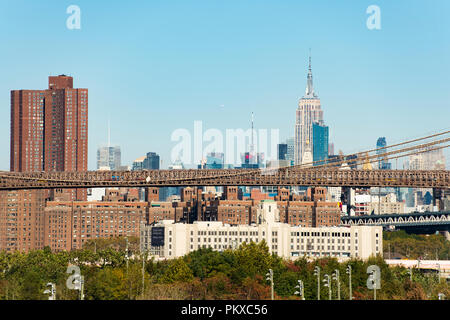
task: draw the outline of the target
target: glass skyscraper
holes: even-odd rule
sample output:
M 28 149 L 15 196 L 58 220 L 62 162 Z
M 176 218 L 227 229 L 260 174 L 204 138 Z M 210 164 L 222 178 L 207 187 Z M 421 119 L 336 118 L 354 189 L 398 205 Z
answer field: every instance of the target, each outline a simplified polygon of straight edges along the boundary
M 382 149 L 384 150 L 377 150 L 376 152 L 380 157 L 380 158 L 378 162 L 378 169 L 385 170 L 389 170 L 391 169 L 391 165 L 387 159 L 381 159 L 382 155 L 386 153 L 386 149 Z M 378 138 L 376 146 L 377 149 L 386 147 L 387 146 L 386 139 L 385 137 L 382 137 Z
M 278 157 L 277 155 L 278 160 L 287 160 L 288 149 L 288 145 L 286 144 L 278 144 Z
M 313 153 L 313 161 L 325 160 L 328 159 L 329 135 L 329 127 L 319 122 L 317 123 L 313 123 L 312 127 Z M 323 164 L 326 162 L 322 162 L 317 165 Z
M 224 154 L 222 153 L 217 152 L 213 152 L 208 154 L 207 153 L 206 162 L 206 169 L 223 169 L 224 167 Z
M 149 169 L 147 170 L 156 169 L 160 169 L 160 159 L 159 155 L 154 152 L 148 152 L 145 159 L 143 161 L 143 169 Z

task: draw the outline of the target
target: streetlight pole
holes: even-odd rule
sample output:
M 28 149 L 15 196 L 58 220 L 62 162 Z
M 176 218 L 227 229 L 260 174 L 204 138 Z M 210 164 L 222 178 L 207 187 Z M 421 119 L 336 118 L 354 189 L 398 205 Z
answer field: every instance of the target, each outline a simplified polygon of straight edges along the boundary
M 316 266 L 314 270 L 314 275 L 318 276 L 317 277 L 317 287 L 318 285 L 317 294 L 317 300 L 320 300 L 320 267 L 318 266 Z
M 144 250 L 142 257 L 142 296 L 144 297 L 145 280 L 145 263 L 146 257 L 146 253 Z
M 126 247 L 125 252 L 126 250 L 126 257 L 125 255 L 126 261 L 127 273 L 128 275 L 128 239 L 126 236 Z
M 346 272 L 349 276 L 349 300 L 352 300 L 352 277 L 351 279 L 352 273 L 352 269 L 350 263 L 347 267 Z
M 129 299 L 131 299 L 131 285 L 129 277 L 129 265 L 128 248 L 128 237 L 126 237 L 126 253 L 125 260 L 126 258 L 127 279 L 129 290 Z
M 329 291 L 329 300 L 331 300 L 331 279 L 329 275 L 325 273 L 323 281 L 324 282 L 324 286 L 327 287 L 328 287 Z
M 340 274 L 338 269 L 335 269 L 335 272 L 333 274 L 333 279 L 336 280 L 337 284 L 337 296 L 339 301 L 340 299 Z
M 297 285 L 294 287 L 299 289 L 299 291 L 296 291 L 293 293 L 302 297 L 302 300 L 305 300 L 304 293 L 304 287 L 303 282 L 302 280 L 298 280 L 298 285 Z
M 80 276 L 80 300 L 84 300 L 84 276 Z
M 269 271 L 266 275 L 267 278 L 265 279 L 268 281 L 270 281 L 271 285 L 271 300 L 274 300 L 274 291 L 273 274 L 273 270 L 271 269 L 269 269 Z

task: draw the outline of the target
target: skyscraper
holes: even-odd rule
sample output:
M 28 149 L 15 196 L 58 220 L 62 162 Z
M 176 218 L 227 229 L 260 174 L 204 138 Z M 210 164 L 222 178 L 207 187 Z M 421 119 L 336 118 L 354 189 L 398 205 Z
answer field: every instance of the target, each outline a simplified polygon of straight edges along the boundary
M 113 171 L 117 170 L 121 170 L 121 151 L 120 146 L 112 146 L 110 140 L 110 124 L 108 120 L 108 141 L 106 146 L 99 146 L 97 153 L 97 170 L 104 169 L 108 169 Z
M 154 152 L 148 152 L 145 159 L 143 161 L 143 169 L 149 169 L 147 170 L 156 169 L 160 169 L 160 159 L 159 155 Z
M 378 169 L 385 170 L 389 170 L 391 169 L 391 165 L 387 159 L 383 158 L 378 161 Z M 381 137 L 377 139 L 376 149 L 383 148 L 387 146 L 386 139 L 385 137 Z M 377 150 L 376 153 L 376 154 L 380 156 L 381 159 L 382 155 L 386 153 L 386 149 L 381 149 L 383 150 Z
M 324 160 L 328 159 L 329 149 L 329 128 L 322 123 L 314 123 L 313 126 L 313 162 L 317 161 Z M 321 162 L 317 165 L 325 164 L 325 162 Z
M 49 77 L 48 89 L 42 90 L 11 90 L 11 97 L 10 170 L 15 172 L 34 171 L 87 171 L 88 107 L 88 89 L 73 89 L 73 78 L 65 75 Z M 55 198 L 62 196 L 69 200 L 87 200 L 86 189 L 64 189 L 64 191 L 56 190 L 32 190 L 0 191 L 0 250 L 15 251 L 15 250 L 26 251 L 34 249 L 42 249 L 44 245 L 44 229 L 45 223 L 44 214 L 45 202 L 48 196 Z
M 213 153 L 208 153 L 206 157 L 206 163 L 205 168 L 208 169 L 223 169 L 224 167 L 224 153 L 218 152 L 211 152 Z
M 119 170 L 121 165 L 121 151 L 120 146 L 102 146 L 98 148 L 97 153 L 97 170 L 107 167 L 111 170 L 113 171 L 115 170 Z
M 132 171 L 141 170 L 145 169 L 143 167 L 144 160 L 146 159 L 146 156 L 141 156 L 143 157 L 140 157 L 135 160 L 134 161 L 132 165 Z
M 287 148 L 287 152 L 286 159 L 287 160 L 291 161 L 291 164 L 294 164 L 295 158 L 295 138 L 293 137 L 286 139 Z
M 329 156 L 333 156 L 334 154 L 334 143 L 329 143 Z
M 258 153 L 246 152 L 241 154 L 241 168 L 249 169 L 262 168 L 264 167 L 264 160 L 265 156 L 264 153 Z
M 306 143 L 308 143 L 310 148 L 313 149 L 312 128 L 313 123 L 319 122 L 323 122 L 323 112 L 321 109 L 321 105 L 319 97 L 314 93 L 312 72 L 311 65 L 311 57 L 309 57 L 309 69 L 307 77 L 307 84 L 305 94 L 299 101 L 298 107 L 296 111 L 295 138 L 295 164 L 301 164 L 306 148 Z
M 285 144 L 278 144 L 278 152 L 277 159 L 280 160 L 287 160 L 288 146 L 288 145 L 284 143 Z
M 11 121 L 10 170 L 18 172 L 29 171 L 86 171 L 88 156 L 88 89 L 73 89 L 73 77 L 62 75 L 57 76 L 49 76 L 48 89 L 42 90 L 11 90 Z M 72 192 L 75 199 L 86 200 L 86 190 L 80 189 Z

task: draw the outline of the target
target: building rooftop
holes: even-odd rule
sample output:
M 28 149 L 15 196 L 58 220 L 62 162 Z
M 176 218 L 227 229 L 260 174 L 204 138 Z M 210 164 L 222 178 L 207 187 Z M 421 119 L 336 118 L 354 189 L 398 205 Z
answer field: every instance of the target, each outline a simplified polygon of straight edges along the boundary
M 143 157 L 140 157 L 134 160 L 134 162 L 143 162 L 145 160 L 146 156 L 141 156 Z

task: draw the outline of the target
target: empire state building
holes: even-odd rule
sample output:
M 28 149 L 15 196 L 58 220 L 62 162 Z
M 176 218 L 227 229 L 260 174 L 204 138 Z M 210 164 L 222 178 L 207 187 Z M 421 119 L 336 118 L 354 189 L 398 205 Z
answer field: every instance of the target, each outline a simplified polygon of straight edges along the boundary
M 314 93 L 313 80 L 311 65 L 311 57 L 309 57 L 309 69 L 307 77 L 307 84 L 305 94 L 299 101 L 298 107 L 296 111 L 295 137 L 294 148 L 294 156 L 295 164 L 298 165 L 304 163 L 303 159 L 307 150 L 312 150 L 313 146 L 312 131 L 313 123 L 323 124 L 323 112 L 321 109 L 321 105 L 319 97 Z

